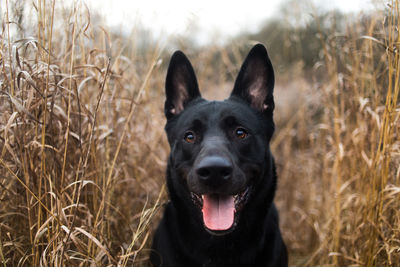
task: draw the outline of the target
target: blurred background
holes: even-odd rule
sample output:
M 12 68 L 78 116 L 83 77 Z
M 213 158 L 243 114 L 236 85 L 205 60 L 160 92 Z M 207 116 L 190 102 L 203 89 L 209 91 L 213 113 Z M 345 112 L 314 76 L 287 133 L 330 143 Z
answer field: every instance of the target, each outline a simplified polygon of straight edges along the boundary
M 271 145 L 278 169 L 278 189 L 276 201 L 280 214 L 281 230 L 289 250 L 290 266 L 400 266 L 400 183 L 400 106 L 398 102 L 400 70 L 399 65 L 399 1 L 332 1 L 294 0 L 237 2 L 227 1 L 204 1 L 200 3 L 177 1 L 110 1 L 0 0 L 1 27 L 0 48 L 0 263 L 5 266 L 146 266 L 153 233 L 166 202 L 165 169 L 169 150 L 164 132 L 164 82 L 169 59 L 174 50 L 180 49 L 189 57 L 195 69 L 202 94 L 209 99 L 224 99 L 229 95 L 240 66 L 251 47 L 262 42 L 267 48 L 275 70 L 275 114 L 276 130 Z

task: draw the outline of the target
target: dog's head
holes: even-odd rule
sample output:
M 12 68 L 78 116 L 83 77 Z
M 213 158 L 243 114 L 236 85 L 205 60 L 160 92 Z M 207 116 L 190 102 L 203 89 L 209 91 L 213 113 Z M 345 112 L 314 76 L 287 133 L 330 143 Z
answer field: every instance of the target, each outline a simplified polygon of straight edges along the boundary
M 225 234 L 234 230 L 242 211 L 257 190 L 261 180 L 266 176 L 266 158 L 269 154 L 269 142 L 274 130 L 273 115 L 274 103 L 273 98 L 274 76 L 273 68 L 264 45 L 259 44 L 253 47 L 242 65 L 230 97 L 224 101 L 207 101 L 201 97 L 193 67 L 185 55 L 179 51 L 175 52 L 171 59 L 166 80 L 166 91 L 165 114 L 167 119 L 166 130 L 171 150 L 169 166 L 170 177 L 168 183 L 170 193 L 176 195 L 177 199 L 192 210 L 197 210 L 207 231 L 213 234 Z

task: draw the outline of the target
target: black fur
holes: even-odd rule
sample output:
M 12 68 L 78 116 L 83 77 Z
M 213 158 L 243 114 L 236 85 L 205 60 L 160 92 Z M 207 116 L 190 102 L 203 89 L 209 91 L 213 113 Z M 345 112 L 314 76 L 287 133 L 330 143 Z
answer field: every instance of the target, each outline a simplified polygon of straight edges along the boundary
M 224 101 L 207 101 L 201 97 L 193 68 L 183 52 L 175 52 L 171 59 L 166 80 L 166 92 L 165 113 L 168 121 L 165 127 L 171 149 L 167 170 L 167 183 L 170 199 L 154 238 L 151 256 L 151 265 L 156 266 L 174 267 L 187 266 L 288 266 L 286 248 L 280 233 L 278 213 L 273 202 L 277 182 L 274 161 L 269 148 L 269 143 L 274 130 L 273 114 L 274 106 L 273 96 L 274 72 L 265 47 L 259 44 L 252 48 L 242 66 L 230 97 Z M 221 230 L 208 229 L 203 221 L 201 196 L 208 194 L 214 196 L 235 196 L 238 200 L 235 209 L 234 223 L 229 229 Z

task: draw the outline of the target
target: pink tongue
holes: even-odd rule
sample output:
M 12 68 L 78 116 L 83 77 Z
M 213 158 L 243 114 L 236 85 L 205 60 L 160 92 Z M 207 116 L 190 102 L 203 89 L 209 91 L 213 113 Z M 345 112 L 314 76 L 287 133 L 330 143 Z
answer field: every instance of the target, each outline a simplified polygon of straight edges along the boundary
M 211 230 L 225 230 L 229 229 L 232 225 L 234 221 L 234 210 L 235 212 L 234 204 L 234 200 L 233 196 L 208 195 L 203 195 L 203 210 L 202 208 L 204 222 L 207 228 Z

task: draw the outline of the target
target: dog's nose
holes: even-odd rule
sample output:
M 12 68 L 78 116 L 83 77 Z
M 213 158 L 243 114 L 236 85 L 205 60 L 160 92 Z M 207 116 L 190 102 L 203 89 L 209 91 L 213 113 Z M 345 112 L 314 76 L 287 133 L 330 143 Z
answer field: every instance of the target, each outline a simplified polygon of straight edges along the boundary
M 197 166 L 196 172 L 201 181 L 208 185 L 213 186 L 217 186 L 222 184 L 230 179 L 232 174 L 233 168 L 231 162 L 227 159 L 220 156 L 209 156 L 202 159 Z

